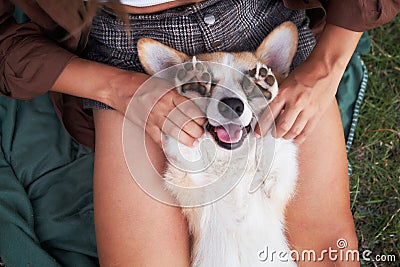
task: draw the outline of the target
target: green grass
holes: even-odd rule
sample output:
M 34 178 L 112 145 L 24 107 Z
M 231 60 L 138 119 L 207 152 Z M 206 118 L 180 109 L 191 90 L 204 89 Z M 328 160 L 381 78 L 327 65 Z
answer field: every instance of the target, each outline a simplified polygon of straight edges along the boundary
M 372 48 L 369 54 L 363 57 L 368 70 L 369 80 L 364 101 L 361 107 L 359 121 L 357 126 L 354 144 L 349 154 L 349 159 L 353 169 L 353 173 L 350 178 L 352 206 L 359 243 L 360 251 L 370 250 L 373 252 L 370 258 L 374 258 L 378 255 L 396 255 L 396 262 L 371 262 L 363 261 L 361 266 L 400 266 L 400 119 L 400 14 L 392 22 L 369 32 L 372 44 Z

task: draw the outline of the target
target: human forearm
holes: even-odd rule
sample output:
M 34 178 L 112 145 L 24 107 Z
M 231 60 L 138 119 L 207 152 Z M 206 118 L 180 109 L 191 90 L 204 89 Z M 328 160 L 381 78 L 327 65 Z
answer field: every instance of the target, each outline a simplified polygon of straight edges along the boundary
M 68 63 L 63 71 L 57 79 L 51 89 L 53 91 L 96 100 L 105 102 L 107 95 L 107 89 L 109 86 L 109 82 L 113 77 L 122 73 L 122 70 L 98 63 L 79 58 L 74 58 Z
M 361 32 L 356 32 L 339 27 L 331 24 L 327 24 L 315 47 L 307 60 L 294 71 L 294 76 L 304 75 L 308 79 L 301 79 L 306 82 L 309 80 L 311 86 L 317 80 L 330 75 L 334 75 L 335 79 L 339 82 L 352 55 L 362 34 Z
M 173 82 L 155 77 L 147 81 L 149 75 L 137 72 L 126 71 L 118 68 L 79 58 L 71 60 L 54 84 L 52 90 L 63 93 L 93 99 L 104 103 L 114 108 L 125 115 L 128 120 L 144 129 L 154 141 L 161 144 L 161 131 L 177 139 L 184 144 L 189 146 L 193 144 L 195 140 L 202 135 L 204 120 L 201 113 L 194 104 L 190 102 L 184 97 L 178 94 L 176 90 L 171 90 L 174 86 Z M 193 121 L 185 120 L 181 120 L 173 116 L 179 113 L 178 117 L 190 119 Z M 146 81 L 146 86 L 140 86 Z M 138 88 L 142 89 L 138 92 Z M 134 99 L 131 98 L 135 95 Z
M 55 82 L 51 90 L 76 96 L 93 99 L 104 103 L 113 107 L 122 112 L 124 112 L 131 97 L 137 89 L 148 77 L 147 75 L 140 73 L 126 71 L 114 67 L 91 61 L 79 58 L 73 58 L 67 65 Z

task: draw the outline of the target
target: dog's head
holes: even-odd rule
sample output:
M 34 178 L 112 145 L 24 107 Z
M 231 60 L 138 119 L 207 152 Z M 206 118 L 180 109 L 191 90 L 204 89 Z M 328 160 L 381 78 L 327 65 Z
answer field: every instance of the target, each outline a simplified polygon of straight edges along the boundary
M 139 58 L 146 72 L 152 75 L 174 66 L 174 78 L 179 93 L 192 99 L 200 97 L 203 101 L 197 101 L 208 119 L 206 130 L 212 135 L 219 146 L 228 149 L 234 149 L 240 147 L 244 140 L 256 123 L 257 118 L 278 93 L 278 85 L 288 74 L 292 61 L 297 49 L 298 35 L 296 26 L 290 22 L 285 22 L 270 33 L 263 41 L 254 53 L 248 52 L 233 53 L 219 52 L 203 54 L 191 57 L 170 47 L 151 39 L 145 38 L 139 40 L 138 45 Z M 205 97 L 209 101 L 204 101 Z

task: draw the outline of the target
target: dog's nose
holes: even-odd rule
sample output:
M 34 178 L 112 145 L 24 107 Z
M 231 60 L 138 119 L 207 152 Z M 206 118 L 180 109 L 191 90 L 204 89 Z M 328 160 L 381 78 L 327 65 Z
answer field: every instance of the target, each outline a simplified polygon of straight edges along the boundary
M 232 119 L 239 117 L 242 115 L 244 108 L 244 103 L 238 98 L 224 98 L 222 99 L 221 99 L 218 105 L 218 109 L 221 115 L 223 115 L 225 118 Z

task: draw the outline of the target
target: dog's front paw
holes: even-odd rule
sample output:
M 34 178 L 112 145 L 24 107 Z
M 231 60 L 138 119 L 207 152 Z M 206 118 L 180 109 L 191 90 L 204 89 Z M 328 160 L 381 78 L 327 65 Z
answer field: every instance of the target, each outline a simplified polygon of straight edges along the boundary
M 193 57 L 192 61 L 183 63 L 181 67 L 176 74 L 176 79 L 178 86 L 177 88 L 179 93 L 188 97 L 191 98 L 198 96 L 206 96 L 209 94 L 211 87 L 211 83 L 212 77 L 206 66 L 203 62 L 197 60 L 196 57 Z
M 258 87 L 261 91 L 264 96 L 268 101 L 269 102 L 273 100 L 276 96 L 278 93 L 278 84 L 277 79 L 276 79 L 274 74 L 270 68 L 263 64 L 259 62 L 257 62 L 257 64 L 255 68 L 251 70 L 249 70 L 247 74 L 248 74 L 250 80 L 252 80 Z

